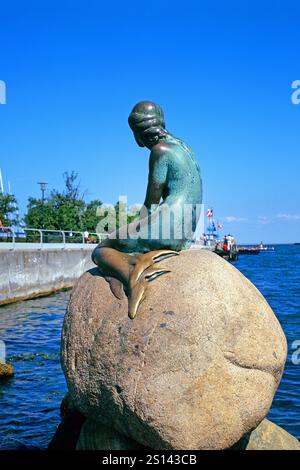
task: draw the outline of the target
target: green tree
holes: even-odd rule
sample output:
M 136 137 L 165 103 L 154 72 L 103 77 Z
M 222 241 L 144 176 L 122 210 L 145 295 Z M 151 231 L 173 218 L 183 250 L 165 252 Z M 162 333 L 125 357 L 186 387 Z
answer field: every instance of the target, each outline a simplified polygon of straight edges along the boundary
M 60 192 L 56 190 L 52 190 L 49 197 L 43 200 L 30 197 L 28 201 L 28 209 L 24 219 L 27 226 L 33 228 L 43 228 L 49 230 L 83 231 L 83 218 L 85 210 L 85 204 L 83 197 L 80 193 L 80 185 L 77 180 L 78 176 L 75 172 L 67 173 L 63 174 L 65 186 L 64 190 Z
M 63 174 L 64 182 L 64 188 L 62 192 L 55 189 L 52 190 L 49 197 L 43 200 L 30 197 L 28 201 L 27 212 L 24 218 L 27 227 L 36 228 L 43 228 L 49 230 L 82 231 L 86 230 L 94 232 L 99 219 L 96 214 L 97 207 L 103 202 L 96 200 L 86 204 L 83 198 L 85 194 L 81 194 L 77 173 L 73 171 L 70 173 L 66 172 Z
M 82 231 L 82 221 L 84 213 L 85 205 L 85 201 L 78 199 L 70 199 L 61 194 L 57 193 L 53 193 L 51 201 L 55 212 L 55 224 L 57 230 L 66 230 Z
M 116 218 L 116 223 L 117 229 L 124 225 L 126 225 L 130 223 L 139 217 L 139 211 L 137 210 L 132 211 L 128 208 L 126 204 L 121 201 L 118 201 L 115 206 Z
M 78 174 L 73 171 L 70 174 L 67 172 L 64 173 L 63 176 L 65 184 L 65 189 L 62 194 L 65 198 L 65 199 L 73 201 L 78 200 L 83 200 L 83 196 L 84 195 L 80 196 L 80 184 L 77 180 L 78 178 Z
M 110 232 L 119 227 L 120 218 L 123 223 L 129 223 L 139 215 L 138 212 L 128 211 L 126 205 L 119 201 L 114 207 L 109 207 L 105 208 L 100 200 L 93 200 L 88 203 L 84 202 L 84 194 L 81 194 L 80 187 L 78 180 L 78 175 L 73 171 L 70 173 L 66 172 L 63 174 L 64 182 L 64 191 L 52 190 L 49 197 L 43 200 L 30 197 L 28 201 L 28 209 L 24 219 L 28 228 L 43 228 L 49 230 L 80 231 L 96 232 L 99 228 L 99 223 L 102 219 L 106 221 L 101 230 Z M 97 213 L 97 209 L 102 206 L 103 209 L 102 214 Z
M 10 194 L 2 194 L 1 192 L 0 197 L 0 219 L 2 223 L 3 226 L 10 226 L 14 225 L 18 223 L 18 215 L 17 217 L 18 210 L 17 205 L 17 201 L 14 195 Z
M 25 223 L 28 228 L 39 228 L 41 229 L 45 228 L 49 230 L 57 230 L 57 222 L 56 220 L 57 216 L 54 209 L 53 205 L 52 200 L 45 200 L 43 203 L 41 199 L 30 197 L 28 201 L 27 209 L 27 213 L 24 218 Z
M 101 215 L 97 215 L 97 209 L 102 206 L 102 201 L 98 200 L 93 200 L 86 204 L 86 205 L 84 213 L 82 219 L 82 229 L 91 232 L 96 232 L 96 229 L 98 224 L 101 219 Z
M 83 199 L 83 195 L 80 194 L 80 184 L 77 180 L 79 175 L 73 171 L 71 173 L 65 172 L 63 176 L 65 184 L 65 190 L 61 193 L 55 190 L 51 191 L 51 201 L 55 210 L 56 217 L 57 230 L 67 230 L 82 231 L 83 223 L 82 225 L 85 208 L 85 203 Z

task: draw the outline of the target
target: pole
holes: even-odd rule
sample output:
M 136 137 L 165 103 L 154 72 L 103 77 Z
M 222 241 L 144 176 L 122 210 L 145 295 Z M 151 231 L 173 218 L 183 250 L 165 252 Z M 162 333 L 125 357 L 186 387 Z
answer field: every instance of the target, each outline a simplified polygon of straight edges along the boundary
M 4 188 L 3 184 L 2 173 L 1 168 L 0 170 L 0 190 L 3 195 L 4 193 Z
M 40 187 L 42 195 L 41 202 L 42 200 L 42 206 L 44 206 L 45 196 L 46 187 L 48 183 L 44 182 L 38 182 L 38 185 L 40 185 Z M 44 230 L 45 226 L 44 207 L 42 207 L 42 227 Z
M 42 195 L 42 203 L 44 203 L 45 197 L 45 193 L 46 187 L 48 183 L 44 182 L 38 182 L 38 185 L 40 185 L 40 187 Z

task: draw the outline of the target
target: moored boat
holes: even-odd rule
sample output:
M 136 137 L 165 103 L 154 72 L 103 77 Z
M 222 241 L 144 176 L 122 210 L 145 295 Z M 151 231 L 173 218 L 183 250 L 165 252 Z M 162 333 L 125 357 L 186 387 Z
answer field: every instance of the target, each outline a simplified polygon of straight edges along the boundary
M 275 250 L 276 249 L 272 246 L 265 246 L 262 241 L 256 248 L 258 251 L 265 252 L 274 252 Z
M 254 255 L 258 255 L 260 252 L 261 251 L 254 247 L 238 247 L 238 252 L 239 254 Z
M 219 220 L 216 225 L 213 219 L 213 209 L 207 209 L 207 218 L 208 220 L 207 233 L 204 233 L 200 240 L 203 240 L 204 246 L 207 249 L 214 252 L 225 259 L 229 261 L 235 261 L 238 257 L 238 251 L 236 243 L 234 238 L 231 234 L 225 235 L 221 240 L 218 231 L 222 229 L 222 225 Z
M 238 250 L 239 254 L 256 255 L 257 255 L 262 252 L 274 252 L 275 250 L 276 249 L 272 246 L 264 246 L 262 241 L 259 245 L 253 246 L 244 246 L 238 247 Z

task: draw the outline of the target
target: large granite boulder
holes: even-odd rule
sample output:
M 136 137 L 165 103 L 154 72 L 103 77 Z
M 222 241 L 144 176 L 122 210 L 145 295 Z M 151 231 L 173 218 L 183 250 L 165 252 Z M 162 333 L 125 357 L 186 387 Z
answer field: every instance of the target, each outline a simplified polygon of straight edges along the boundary
M 130 450 L 145 449 L 145 448 L 130 438 L 119 433 L 119 432 L 96 421 L 87 419 L 82 427 L 76 447 L 76 450 Z
M 246 435 L 237 443 L 230 450 L 296 450 L 300 451 L 300 441 L 280 427 L 265 419 L 254 430 Z M 121 434 L 117 431 L 91 419 L 87 419 L 82 427 L 76 448 L 78 450 L 129 450 L 146 449 L 136 442 Z
M 258 425 L 267 414 L 282 374 L 286 357 L 286 341 L 280 325 L 267 302 L 255 287 L 234 267 L 213 253 L 203 250 L 189 250 L 160 263 L 172 271 L 149 284 L 147 295 L 136 318 L 132 320 L 127 317 L 127 297 L 119 300 L 112 295 L 108 283 L 93 270 L 84 274 L 73 288 L 63 327 L 62 342 L 62 365 L 73 401 L 83 415 L 108 426 L 143 445 L 155 449 L 224 449 L 230 447 Z

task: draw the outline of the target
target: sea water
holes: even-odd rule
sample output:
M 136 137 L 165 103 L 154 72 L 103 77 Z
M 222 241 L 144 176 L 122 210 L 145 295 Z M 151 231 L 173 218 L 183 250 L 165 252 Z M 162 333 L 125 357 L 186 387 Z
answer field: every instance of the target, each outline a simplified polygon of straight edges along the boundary
M 15 370 L 15 377 L 0 385 L 0 449 L 46 448 L 60 422 L 59 409 L 61 401 L 66 391 L 66 386 L 60 365 L 60 343 L 61 329 L 69 292 L 63 292 L 52 296 L 18 303 L 6 306 L 0 308 L 0 340 L 5 342 L 7 358 L 13 365 Z M 288 341 L 288 356 L 283 377 L 269 413 L 268 418 L 300 439 L 300 281 L 300 246 L 277 245 L 275 252 L 261 253 L 257 256 L 241 255 L 234 265 L 258 287 L 270 304 L 279 319 Z

